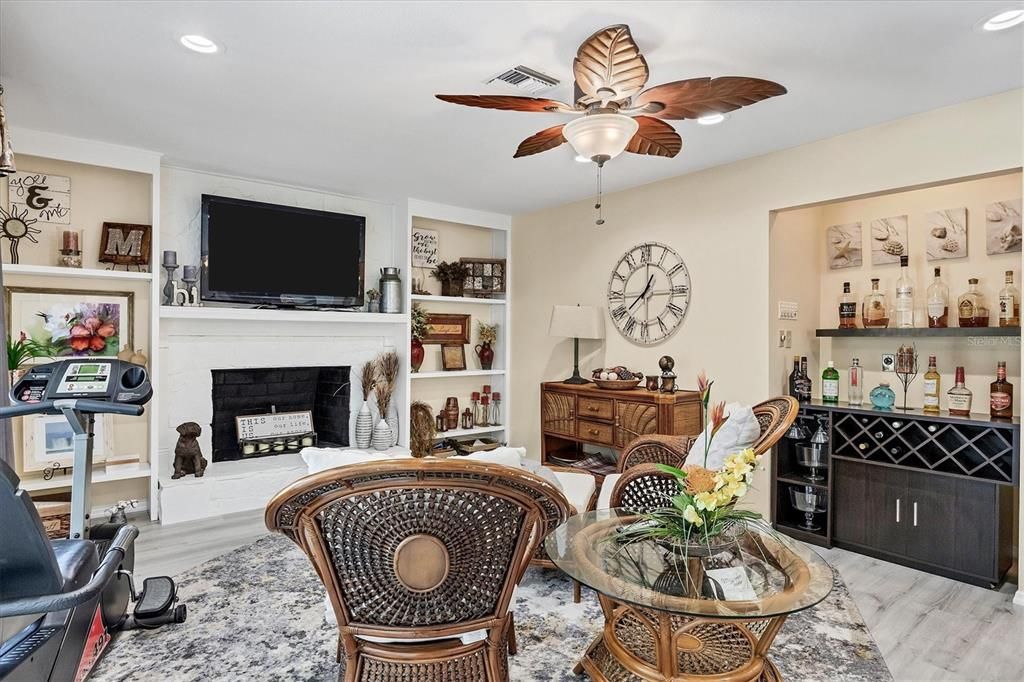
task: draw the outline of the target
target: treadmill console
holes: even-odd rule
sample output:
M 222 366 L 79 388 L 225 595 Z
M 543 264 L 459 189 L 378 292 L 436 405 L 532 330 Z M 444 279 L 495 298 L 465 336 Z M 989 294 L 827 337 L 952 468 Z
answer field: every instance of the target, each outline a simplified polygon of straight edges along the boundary
M 147 371 L 144 367 L 114 358 L 97 359 L 63 359 L 35 366 L 13 386 L 11 393 L 12 399 L 18 402 L 37 402 L 48 400 L 83 398 L 129 404 L 146 404 L 152 396 L 152 387 Z

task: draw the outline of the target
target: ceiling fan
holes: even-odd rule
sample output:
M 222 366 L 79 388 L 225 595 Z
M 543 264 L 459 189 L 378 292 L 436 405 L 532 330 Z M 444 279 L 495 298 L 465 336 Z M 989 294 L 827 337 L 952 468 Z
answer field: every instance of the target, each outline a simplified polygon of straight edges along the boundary
M 667 157 L 675 157 L 682 149 L 682 138 L 665 120 L 695 119 L 716 114 L 723 114 L 787 92 L 779 83 L 751 77 L 704 77 L 671 82 L 643 90 L 650 74 L 647 63 L 625 23 L 600 29 L 582 43 L 573 62 L 575 103 L 570 104 L 551 99 L 498 95 L 435 95 L 441 100 L 466 106 L 515 111 L 561 113 L 578 116 L 575 120 L 545 129 L 521 142 L 513 158 L 517 158 L 553 149 L 568 141 L 579 155 L 600 165 L 624 152 Z

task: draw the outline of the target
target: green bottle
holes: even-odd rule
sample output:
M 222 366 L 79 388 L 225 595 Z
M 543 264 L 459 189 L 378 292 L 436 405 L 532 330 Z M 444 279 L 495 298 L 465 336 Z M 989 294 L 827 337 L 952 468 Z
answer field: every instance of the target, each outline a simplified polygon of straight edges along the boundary
M 834 366 L 834 362 L 830 360 L 827 367 L 822 374 L 822 402 L 829 403 L 838 403 L 839 399 L 839 380 L 840 376 L 838 371 Z

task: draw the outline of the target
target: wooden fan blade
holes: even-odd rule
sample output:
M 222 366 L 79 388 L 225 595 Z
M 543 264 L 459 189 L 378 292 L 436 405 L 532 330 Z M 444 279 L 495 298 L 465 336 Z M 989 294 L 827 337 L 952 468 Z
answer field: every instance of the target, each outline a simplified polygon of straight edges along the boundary
M 628 25 L 613 25 L 595 33 L 582 43 L 574 60 L 573 69 L 577 87 L 585 94 L 584 101 L 623 100 L 633 96 L 643 88 L 649 78 L 649 70 L 646 61 L 632 37 Z
M 516 158 L 536 154 L 557 147 L 566 142 L 562 132 L 564 124 L 548 128 L 537 133 L 521 142 L 514 156 Z
M 673 82 L 653 87 L 639 94 L 632 104 L 643 113 L 663 119 L 693 119 L 709 114 L 730 112 L 772 97 L 786 94 L 787 90 L 780 84 L 762 79 L 743 77 L 725 77 L 713 78 L 706 77 Z
M 679 134 L 668 124 L 658 119 L 647 116 L 636 116 L 635 120 L 639 123 L 639 127 L 624 151 L 638 154 L 662 156 L 671 158 L 677 155 L 682 149 L 682 140 Z
M 569 105 L 559 101 L 549 99 L 499 95 L 442 95 L 438 94 L 437 98 L 443 101 L 467 106 L 492 109 L 531 112 L 548 112 L 573 113 L 577 110 Z

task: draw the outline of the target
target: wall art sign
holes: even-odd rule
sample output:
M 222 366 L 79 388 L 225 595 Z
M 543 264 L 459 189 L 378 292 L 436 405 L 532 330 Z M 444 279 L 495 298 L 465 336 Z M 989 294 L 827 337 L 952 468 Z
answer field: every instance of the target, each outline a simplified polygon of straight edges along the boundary
M 57 224 L 70 224 L 71 203 L 70 198 L 70 178 L 67 177 L 27 171 L 19 171 L 8 176 L 9 201 L 12 211 L 26 211 L 28 217 L 44 223 Z
M 424 344 L 464 344 L 469 343 L 470 335 L 470 326 L 471 316 L 467 314 L 447 314 L 427 312 L 426 332 L 420 341 Z
M 438 231 L 412 227 L 412 267 L 424 267 L 431 268 L 436 267 L 439 261 L 438 255 L 439 235 Z
M 467 266 L 469 273 L 464 282 L 463 295 L 467 297 L 486 298 L 506 292 L 506 260 L 493 258 L 460 258 L 460 263 Z
M 236 424 L 238 439 L 256 439 L 302 435 L 313 431 L 312 411 L 298 411 L 240 416 L 236 416 Z
M 908 215 L 900 215 L 876 219 L 871 221 L 871 241 L 872 265 L 899 263 L 901 256 L 909 256 L 908 239 Z
M 968 257 L 968 233 L 967 208 L 958 208 L 928 212 L 926 216 L 927 244 L 928 261 L 933 261 Z
M 13 339 L 23 332 L 30 338 L 49 347 L 54 357 L 115 357 L 125 345 L 134 349 L 133 328 L 134 292 L 64 290 L 56 289 L 5 287 L 6 301 L 7 329 Z
M 827 250 L 830 269 L 837 269 L 860 266 L 862 262 L 862 231 L 861 222 L 851 223 L 831 226 L 827 228 Z
M 986 208 L 986 249 L 988 255 L 992 255 L 1022 251 L 1022 199 L 1017 199 L 991 203 Z
M 104 222 L 102 228 L 99 262 L 116 265 L 135 266 L 139 267 L 150 264 L 151 239 L 152 229 L 150 225 Z

